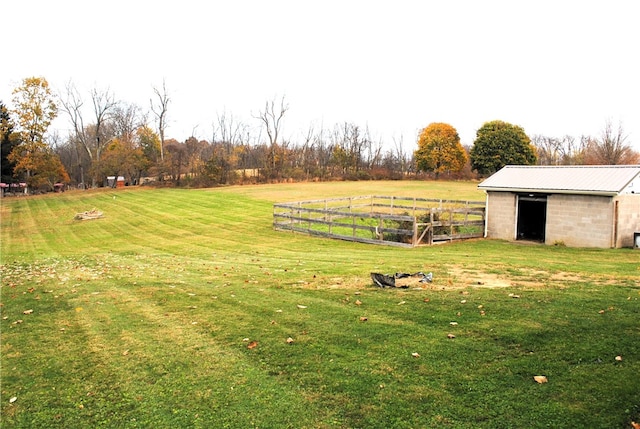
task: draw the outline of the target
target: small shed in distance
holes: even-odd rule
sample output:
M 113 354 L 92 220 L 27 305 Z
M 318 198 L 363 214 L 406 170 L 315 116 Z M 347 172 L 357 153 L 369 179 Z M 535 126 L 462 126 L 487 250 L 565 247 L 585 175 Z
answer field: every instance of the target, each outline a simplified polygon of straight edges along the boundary
M 575 247 L 586 247 L 617 248 L 634 246 L 634 234 L 640 233 L 640 165 L 617 165 L 613 166 L 506 166 L 479 184 L 479 189 L 485 190 L 487 195 L 485 237 L 512 240 L 531 240 L 549 244 L 562 244 Z
M 107 176 L 107 186 L 113 188 L 124 188 L 125 186 L 125 180 L 124 176 Z

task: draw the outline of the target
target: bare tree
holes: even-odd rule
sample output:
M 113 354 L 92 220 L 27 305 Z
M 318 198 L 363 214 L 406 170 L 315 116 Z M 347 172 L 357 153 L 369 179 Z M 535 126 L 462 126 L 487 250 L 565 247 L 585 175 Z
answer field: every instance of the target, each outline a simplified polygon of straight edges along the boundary
M 587 144 L 585 162 L 591 164 L 617 165 L 622 164 L 630 164 L 638 161 L 638 154 L 632 150 L 631 146 L 626 143 L 627 137 L 620 122 L 616 131 L 609 119 L 607 121 L 599 139 L 589 138 Z
M 380 165 L 382 158 L 383 143 L 381 139 L 378 139 L 376 143 L 372 139 L 368 125 L 367 125 L 365 129 L 365 134 L 363 144 L 364 144 L 365 154 L 366 155 L 365 166 L 368 170 L 372 170 Z
M 266 101 L 264 110 L 259 112 L 258 116 L 254 117 L 260 120 L 266 132 L 269 139 L 269 151 L 268 158 L 270 175 L 277 175 L 276 166 L 278 159 L 277 155 L 283 117 L 290 107 L 285 103 L 285 99 L 284 95 L 281 99 L 279 107 L 276 107 L 275 100 Z
M 228 143 L 235 146 L 241 142 L 243 133 L 246 130 L 247 126 L 240 121 L 236 120 L 233 114 L 228 114 L 225 112 L 217 114 L 216 120 L 212 125 L 213 130 L 212 143 L 220 142 L 221 143 Z
M 105 127 L 106 123 L 110 118 L 113 109 L 117 107 L 118 103 L 108 89 L 104 91 L 98 91 L 95 87 L 91 92 L 91 96 L 94 109 L 95 119 L 95 161 L 100 162 L 100 156 L 102 151 L 109 141 L 109 137 L 105 134 Z
M 273 146 L 279 143 L 279 135 L 281 131 L 282 121 L 285 114 L 289 108 L 288 104 L 285 104 L 285 98 L 284 95 L 281 99 L 279 108 L 276 107 L 275 100 L 267 101 L 265 104 L 265 109 L 259 112 L 259 114 L 256 118 L 260 120 L 264 126 L 269 139 L 270 146 Z
M 396 160 L 396 162 L 402 177 L 408 172 L 409 168 L 409 161 L 407 153 L 405 152 L 403 135 L 400 135 L 399 139 L 393 138 L 394 144 L 394 153 Z
M 59 97 L 62 106 L 62 110 L 68 115 L 73 129 L 73 135 L 69 139 L 73 142 L 76 149 L 80 146 L 88 156 L 91 163 L 93 160 L 93 154 L 90 147 L 89 141 L 89 137 L 86 130 L 82 114 L 82 109 L 84 102 L 75 85 L 70 80 L 65 87 L 66 91 L 64 96 Z M 83 165 L 82 156 L 77 152 L 77 159 L 80 172 L 80 185 L 85 186 L 84 171 L 85 165 Z
M 303 141 L 299 151 L 299 156 L 295 156 L 296 163 L 296 167 L 299 167 L 303 169 L 305 177 L 308 180 L 318 165 L 316 144 L 317 139 L 313 125 L 310 125 L 307 131 L 303 136 Z
M 112 115 L 115 136 L 125 142 L 131 147 L 132 147 L 136 137 L 136 132 L 140 126 L 144 124 L 144 119 L 140 114 L 140 108 L 134 104 L 128 104 L 126 105 L 120 105 L 115 108 Z
M 100 161 L 100 156 L 104 148 L 108 143 L 110 139 L 109 131 L 113 128 L 107 125 L 112 111 L 119 105 L 112 94 L 108 90 L 100 91 L 95 88 L 90 91 L 93 108 L 95 122 L 89 126 L 85 125 L 83 114 L 84 101 L 73 84 L 70 81 L 66 86 L 66 94 L 64 98 L 60 96 L 63 111 L 67 113 L 73 128 L 73 141 L 82 146 L 89 158 L 92 166 Z M 95 186 L 96 182 L 96 178 L 92 177 L 92 185 Z
M 575 165 L 582 164 L 584 155 L 585 145 L 589 140 L 582 138 L 578 143 L 574 137 L 566 135 L 561 138 L 549 137 L 541 135 L 535 135 L 532 139 L 532 143 L 536 148 L 538 156 L 538 165 Z
M 155 116 L 157 122 L 158 132 L 160 139 L 160 152 L 161 160 L 164 160 L 165 132 L 167 125 L 167 113 L 170 100 L 166 87 L 166 83 L 163 79 L 162 90 L 161 90 L 154 86 L 153 90 L 157 98 L 157 104 L 151 99 L 150 101 L 151 109 Z

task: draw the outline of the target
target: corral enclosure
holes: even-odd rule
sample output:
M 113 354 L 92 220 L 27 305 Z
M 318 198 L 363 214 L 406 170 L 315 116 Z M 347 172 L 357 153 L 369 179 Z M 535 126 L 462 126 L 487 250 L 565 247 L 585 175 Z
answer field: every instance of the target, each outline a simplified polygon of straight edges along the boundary
M 437 242 L 480 237 L 484 236 L 485 218 L 485 202 L 418 198 L 412 197 L 382 196 L 369 195 L 282 203 L 274 204 L 273 225 L 276 230 L 291 231 L 326 237 L 367 243 L 411 247 L 422 245 L 430 245 Z

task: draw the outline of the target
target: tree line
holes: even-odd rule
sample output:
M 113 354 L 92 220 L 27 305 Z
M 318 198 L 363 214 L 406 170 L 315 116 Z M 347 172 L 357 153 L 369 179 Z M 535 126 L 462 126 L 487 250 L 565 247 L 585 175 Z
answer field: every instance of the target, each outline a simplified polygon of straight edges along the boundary
M 312 126 L 295 142 L 282 137 L 282 125 L 290 106 L 284 100 L 269 100 L 253 118 L 258 126 L 242 122 L 226 111 L 213 119 L 210 139 L 189 138 L 182 142 L 166 137 L 171 99 L 164 83 L 161 88 L 154 88 L 148 110 L 117 100 L 111 92 L 94 89 L 85 97 L 69 82 L 62 94 L 54 94 L 44 77 L 29 77 L 14 89 L 11 109 L 0 100 L 0 130 L 2 165 L 2 184 L 26 183 L 30 190 L 53 190 L 58 186 L 97 187 L 112 184 L 105 180 L 108 176 L 123 177 L 128 184 L 144 184 L 204 187 L 229 184 L 298 181 L 400 179 L 426 177 L 473 178 L 491 174 L 506 164 L 640 164 L 640 155 L 632 150 L 621 126 L 616 129 L 607 121 L 600 137 L 528 137 L 522 127 L 501 121 L 486 122 L 477 132 L 473 146 L 463 146 L 454 127 L 445 123 L 431 123 L 419 134 L 415 150 L 406 150 L 402 136 L 389 144 L 373 137 L 368 127 L 346 122 L 318 130 Z M 53 119 L 66 116 L 70 131 L 66 136 L 48 132 Z

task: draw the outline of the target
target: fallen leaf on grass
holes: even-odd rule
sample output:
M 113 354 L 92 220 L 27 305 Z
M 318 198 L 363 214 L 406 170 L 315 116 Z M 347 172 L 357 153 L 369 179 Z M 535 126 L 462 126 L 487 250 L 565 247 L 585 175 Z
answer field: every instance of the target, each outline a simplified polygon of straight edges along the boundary
M 448 333 L 447 338 L 452 339 L 456 338 L 457 337 L 453 334 L 449 334 Z
M 368 319 L 368 318 L 363 316 L 362 318 L 361 316 L 359 320 L 362 322 L 367 321 Z
M 509 297 L 516 298 L 520 298 L 520 295 L 515 294 L 511 293 L 510 292 Z
M 362 305 L 362 302 L 359 300 L 357 300 L 353 303 L 356 305 Z
M 619 355 L 615 357 L 616 362 L 617 361 L 621 361 L 623 360 L 622 356 Z
M 451 327 L 452 326 L 454 326 L 458 325 L 458 322 L 450 322 Z
M 288 344 L 292 344 L 294 342 L 293 338 L 289 337 L 286 340 L 286 341 Z
M 297 308 L 301 309 L 305 309 L 308 307 L 304 305 L 297 305 Z
M 602 314 L 606 313 L 605 312 L 605 310 L 601 310 L 597 313 Z
M 420 357 L 419 353 L 415 352 L 414 351 L 411 355 L 416 358 Z
M 252 349 L 256 348 L 258 344 L 257 341 L 254 341 L 250 342 L 247 346 L 248 349 Z
M 11 397 L 9 400 L 9 403 L 14 403 L 17 399 L 17 397 L 13 396 L 15 397 Z
M 403 305 L 407 302 L 406 301 L 402 301 L 397 304 L 399 305 Z
M 122 353 L 123 356 L 127 356 L 129 354 L 129 350 L 124 350 Z
M 28 315 L 33 313 L 33 309 L 31 309 L 23 311 L 23 314 Z
M 540 376 L 535 376 L 533 377 L 536 382 L 540 384 L 547 383 L 548 381 L 547 377 L 542 375 L 538 375 Z

